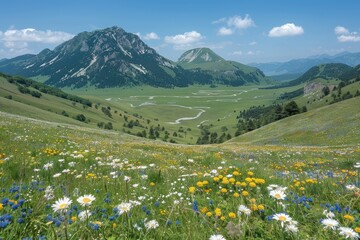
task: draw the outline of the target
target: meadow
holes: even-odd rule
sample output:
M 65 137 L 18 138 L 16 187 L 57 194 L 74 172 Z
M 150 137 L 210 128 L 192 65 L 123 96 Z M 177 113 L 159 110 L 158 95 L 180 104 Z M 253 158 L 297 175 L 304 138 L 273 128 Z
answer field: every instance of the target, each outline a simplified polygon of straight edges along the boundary
M 233 136 L 236 130 L 237 117 L 240 111 L 245 110 L 253 106 L 269 105 L 278 101 L 277 98 L 286 91 L 290 92 L 298 88 L 292 87 L 284 89 L 262 89 L 255 86 L 228 87 L 224 86 L 219 86 L 215 88 L 206 85 L 198 86 L 194 85 L 186 88 L 176 88 L 172 89 L 156 88 L 144 86 L 131 88 L 96 89 L 92 88 L 76 89 L 64 89 L 68 92 L 89 99 L 111 105 L 113 107 L 129 113 L 136 113 L 148 119 L 164 126 L 171 131 L 177 131 L 180 126 L 186 129 L 192 129 L 188 132 L 188 136 L 183 138 L 176 138 L 177 143 L 195 143 L 200 134 L 199 126 L 204 125 L 211 126 L 211 131 L 221 132 L 222 127 L 227 127 L 229 133 Z
M 37 121 L 9 114 L 0 113 L 0 175 L 1 179 L 0 206 L 0 239 L 240 239 L 358 239 L 360 232 L 360 191 L 359 187 L 360 155 L 360 146 L 356 143 L 344 145 L 314 146 L 298 145 L 260 145 L 232 142 L 219 145 L 201 146 L 177 145 L 133 137 L 117 132 L 92 129 L 78 126 Z

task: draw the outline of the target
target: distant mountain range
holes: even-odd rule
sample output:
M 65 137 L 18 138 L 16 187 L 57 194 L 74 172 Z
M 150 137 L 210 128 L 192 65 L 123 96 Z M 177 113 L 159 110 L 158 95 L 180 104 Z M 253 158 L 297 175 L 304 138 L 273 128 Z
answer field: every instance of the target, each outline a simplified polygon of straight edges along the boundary
M 303 83 L 307 83 L 317 79 L 337 80 L 347 82 L 350 80 L 360 77 L 360 64 L 354 67 L 349 66 L 345 64 L 339 63 L 331 63 L 327 64 L 322 64 L 315 66 L 311 68 L 299 77 L 295 79 L 288 82 L 283 83 L 279 85 L 268 87 L 271 88 L 279 88 L 284 87 L 295 86 Z
M 10 59 L 5 59 L 0 62 L 0 71 L 10 74 L 40 79 L 46 84 L 58 87 L 71 87 L 78 88 L 86 86 L 93 86 L 101 88 L 108 87 L 146 85 L 161 87 L 187 86 L 191 84 L 223 84 L 235 86 L 251 83 L 258 84 L 264 81 L 265 77 L 261 70 L 238 63 L 226 61 L 208 49 L 189 50 L 199 52 L 191 57 L 188 52 L 183 54 L 179 65 L 159 55 L 156 51 L 145 44 L 136 34 L 128 33 L 117 26 L 91 32 L 83 32 L 52 50 L 46 49 L 36 55 L 27 54 Z M 218 64 L 218 60 L 222 64 L 214 70 L 204 67 L 212 63 Z
M 322 64 L 333 63 L 341 63 L 346 64 L 350 66 L 355 66 L 360 64 L 360 53 L 354 53 L 344 52 L 333 56 L 327 55 L 312 56 L 308 58 L 296 59 L 286 62 L 281 62 L 259 63 L 252 63 L 248 65 L 256 67 L 261 70 L 267 75 L 271 76 L 272 75 L 291 74 L 295 74 L 304 73 L 312 67 Z

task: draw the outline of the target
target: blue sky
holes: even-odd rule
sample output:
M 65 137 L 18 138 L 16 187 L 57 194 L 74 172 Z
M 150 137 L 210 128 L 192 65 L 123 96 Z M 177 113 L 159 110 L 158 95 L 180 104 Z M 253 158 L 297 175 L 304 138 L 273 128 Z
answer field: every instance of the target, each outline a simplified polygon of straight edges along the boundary
M 91 31 L 113 26 L 122 27 L 125 31 L 138 34 L 147 44 L 169 59 L 176 60 L 186 50 L 197 47 L 209 47 L 224 58 L 244 63 L 282 61 L 322 54 L 333 55 L 344 51 L 355 52 L 360 52 L 360 22 L 359 18 L 360 0 L 295 0 L 291 1 L 249 0 L 166 0 L 123 0 L 89 1 L 80 0 L 44 1 L 12 0 L 1 2 L 2 10 L 0 17 L 0 59 L 13 57 L 27 53 L 37 53 L 46 47 L 52 49 L 59 44 L 84 31 Z

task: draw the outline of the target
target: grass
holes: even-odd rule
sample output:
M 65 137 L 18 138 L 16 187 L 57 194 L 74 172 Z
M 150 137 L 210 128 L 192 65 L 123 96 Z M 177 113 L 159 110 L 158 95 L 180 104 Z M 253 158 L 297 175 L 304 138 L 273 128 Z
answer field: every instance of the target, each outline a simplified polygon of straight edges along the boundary
M 359 145 L 300 146 L 266 145 L 230 143 L 210 146 L 193 146 L 177 145 L 131 138 L 111 132 L 88 128 L 34 121 L 19 116 L 0 113 L 0 162 L 2 189 L 0 193 L 0 237 L 8 239 L 40 238 L 47 239 L 208 239 L 214 235 L 221 235 L 228 239 L 341 239 L 340 229 L 324 229 L 321 219 L 327 218 L 323 213 L 333 212 L 334 218 L 341 227 L 348 227 L 359 233 L 359 187 L 359 172 L 354 166 L 360 155 Z M 73 201 L 61 211 L 54 211 L 52 206 L 64 196 Z M 279 190 L 287 198 L 275 200 L 268 188 L 275 184 L 286 189 Z M 82 206 L 76 199 L 89 193 L 96 199 L 87 206 Z M 298 223 L 282 222 L 273 218 L 277 213 L 285 213 Z M 126 203 L 131 203 L 123 212 L 118 210 Z M 281 125 L 276 125 L 277 131 L 284 131 Z
M 311 145 L 319 146 L 338 145 L 358 145 L 360 142 L 360 122 L 356 120 L 360 118 L 360 110 L 359 99 L 358 97 L 335 104 L 329 105 L 304 113 L 275 122 L 241 136 L 231 141 L 237 142 L 250 142 L 254 144 L 262 144 Z
M 193 130 L 189 134 L 189 138 L 183 139 L 179 138 L 175 140 L 181 143 L 195 143 L 200 132 L 198 128 L 200 124 L 212 125 L 211 131 L 216 131 L 220 132 L 223 126 L 228 126 L 230 134 L 234 135 L 236 130 L 234 127 L 237 122 L 236 116 L 242 111 L 252 106 L 266 105 L 271 104 L 285 91 L 289 92 L 296 89 L 296 87 L 276 90 L 259 89 L 253 86 L 233 87 L 223 87 L 211 88 L 208 86 L 193 86 L 186 88 L 165 89 L 142 86 L 144 87 L 129 88 L 97 89 L 92 88 L 75 90 L 65 89 L 70 93 L 78 95 L 86 98 L 97 99 L 93 101 L 105 101 L 116 108 L 129 113 L 137 113 L 152 121 L 156 118 L 156 122 L 164 126 L 171 131 L 177 131 L 179 125 L 168 124 L 168 122 L 175 122 L 177 119 L 185 117 L 195 117 L 202 108 L 205 112 L 195 119 L 181 122 L 181 124 L 185 129 L 189 128 Z M 187 107 L 185 108 L 174 107 L 175 105 Z

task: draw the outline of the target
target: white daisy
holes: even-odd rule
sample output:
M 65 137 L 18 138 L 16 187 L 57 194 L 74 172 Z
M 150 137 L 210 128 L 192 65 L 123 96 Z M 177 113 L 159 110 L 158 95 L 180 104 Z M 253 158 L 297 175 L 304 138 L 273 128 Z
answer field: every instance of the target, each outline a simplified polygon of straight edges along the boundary
M 285 195 L 284 191 L 277 189 L 273 190 L 271 190 L 269 194 L 272 197 L 278 200 L 284 200 L 286 196 L 286 193 Z
M 64 197 L 64 198 L 57 200 L 52 206 L 54 212 L 61 211 L 65 212 L 68 209 L 72 202 L 73 201 L 68 198 L 69 197 Z
M 335 229 L 339 224 L 339 222 L 333 219 L 329 218 L 325 219 L 324 218 L 321 222 L 324 226 L 325 229 L 331 228 L 332 230 L 336 230 Z
M 128 202 L 124 202 L 120 204 L 117 207 L 118 210 L 120 215 L 122 214 L 130 211 L 132 207 L 132 204 Z
M 298 228 L 295 224 L 290 224 L 286 226 L 285 229 L 287 232 L 291 232 L 294 233 L 298 232 L 299 229 Z
M 145 226 L 148 230 L 150 229 L 154 229 L 158 227 L 159 227 L 159 222 L 158 224 L 157 220 L 151 220 L 149 221 L 144 224 Z
M 354 190 L 358 188 L 354 185 L 352 184 L 350 185 L 346 185 L 346 189 L 349 190 Z
M 244 205 L 240 205 L 238 208 L 238 212 L 239 214 L 243 213 L 247 215 L 250 215 L 251 214 L 251 210 L 245 206 Z
M 95 199 L 95 197 L 93 195 L 89 194 L 87 195 L 82 196 L 77 199 L 77 202 L 83 206 L 87 206 L 91 205 L 91 204 Z
M 211 235 L 209 239 L 210 240 L 226 240 L 222 235 L 218 234 L 213 234 L 215 235 Z
M 79 219 L 81 220 L 79 221 L 84 221 L 91 216 L 91 214 L 90 210 L 86 210 L 81 212 L 78 214 Z
M 323 213 L 327 218 L 334 218 L 335 216 L 336 215 L 332 212 L 327 210 L 324 210 Z
M 42 167 L 46 170 L 50 170 L 49 169 L 53 168 L 53 163 L 51 162 L 46 164 Z
M 360 238 L 359 234 L 355 232 L 352 228 L 345 227 L 341 227 L 339 228 L 340 232 L 339 234 L 343 236 L 347 239 L 347 238 L 357 240 L 359 238 Z
M 281 225 L 283 228 L 284 224 L 284 223 L 292 221 L 292 218 L 288 215 L 284 213 L 277 213 L 279 214 L 275 214 L 273 217 L 273 219 L 281 222 Z
M 61 173 L 57 173 L 52 176 L 55 178 L 62 176 L 61 175 Z

